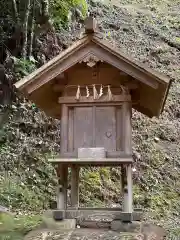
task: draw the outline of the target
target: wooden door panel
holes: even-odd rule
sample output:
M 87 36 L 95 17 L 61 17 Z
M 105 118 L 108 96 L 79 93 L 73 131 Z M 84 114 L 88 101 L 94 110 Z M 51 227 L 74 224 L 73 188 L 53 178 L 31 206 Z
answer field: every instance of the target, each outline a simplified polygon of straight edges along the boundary
M 74 149 L 76 150 L 79 148 L 93 147 L 93 125 L 93 111 L 92 107 L 75 107 L 74 112 Z
M 98 147 L 103 147 L 108 151 L 115 151 L 116 149 L 116 118 L 115 107 L 96 107 L 95 116 L 95 146 Z
M 122 151 L 122 107 L 118 107 L 117 105 L 116 110 L 116 150 L 118 151 Z
M 68 151 L 73 151 L 79 148 L 100 147 L 104 147 L 106 151 L 121 151 L 121 108 L 114 107 L 108 106 L 109 107 L 103 106 L 83 106 L 81 107 L 74 107 L 69 113 L 69 128 Z

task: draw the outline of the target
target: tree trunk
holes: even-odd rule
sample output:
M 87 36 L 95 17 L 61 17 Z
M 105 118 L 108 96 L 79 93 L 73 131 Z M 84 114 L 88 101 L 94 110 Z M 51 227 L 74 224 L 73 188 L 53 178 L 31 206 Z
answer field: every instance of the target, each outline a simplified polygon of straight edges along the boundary
M 26 6 L 24 18 L 23 29 L 23 41 L 22 52 L 22 56 L 25 60 L 27 56 L 27 51 L 28 35 L 27 37 L 28 33 L 28 24 L 30 9 L 31 4 L 31 0 L 27 0 L 27 4 Z
M 34 34 L 35 20 L 34 16 L 35 18 L 35 0 L 33 0 L 32 7 L 32 16 L 30 30 L 30 37 L 29 50 L 28 57 L 31 57 L 32 55 L 33 46 Z
M 42 0 L 42 15 L 49 18 L 49 0 Z
M 12 0 L 14 12 L 15 17 L 17 25 L 18 24 L 19 26 L 20 22 L 19 15 L 18 13 L 16 0 Z

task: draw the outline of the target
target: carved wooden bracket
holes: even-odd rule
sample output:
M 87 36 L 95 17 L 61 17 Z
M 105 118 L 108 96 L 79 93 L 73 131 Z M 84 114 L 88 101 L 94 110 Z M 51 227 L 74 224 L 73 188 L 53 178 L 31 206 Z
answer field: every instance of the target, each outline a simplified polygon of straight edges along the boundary
M 104 61 L 98 58 L 98 57 L 93 54 L 89 54 L 89 55 L 85 57 L 85 58 L 80 61 L 80 63 L 84 62 L 88 65 L 86 66 L 93 67 L 95 64 L 96 66 L 96 63 L 100 61 L 102 62 Z

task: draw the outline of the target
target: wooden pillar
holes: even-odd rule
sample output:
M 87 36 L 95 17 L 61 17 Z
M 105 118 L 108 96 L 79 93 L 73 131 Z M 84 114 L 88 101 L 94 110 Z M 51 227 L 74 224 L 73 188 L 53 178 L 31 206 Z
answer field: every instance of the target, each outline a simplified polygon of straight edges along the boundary
M 79 206 L 79 166 L 73 165 L 71 168 L 71 207 L 77 209 Z
M 132 154 L 132 128 L 131 123 L 132 107 L 131 102 L 124 102 L 122 106 L 122 150 L 127 154 Z
M 128 212 L 132 213 L 131 212 L 133 211 L 133 191 L 132 176 L 132 166 L 130 163 L 127 167 L 127 184 L 128 196 L 127 203 L 128 201 L 127 208 Z
M 57 201 L 57 209 L 60 210 L 65 210 L 67 207 L 67 192 L 68 170 L 68 166 L 63 164 L 60 164 L 58 167 L 57 171 L 58 179 L 59 177 L 58 182 Z M 64 103 L 61 107 L 61 116 L 62 114 L 61 123 L 61 153 L 67 152 L 67 138 L 68 130 L 67 132 L 68 116 L 68 110 L 66 105 Z M 62 219 L 64 218 L 63 213 L 61 217 Z
M 122 209 L 123 207 L 123 212 L 130 213 L 132 213 L 133 209 L 133 201 L 132 184 L 132 167 L 130 163 L 129 165 L 125 166 L 126 165 L 122 165 L 121 170 L 122 187 L 123 197 L 123 204 Z
M 65 165 L 61 165 L 59 166 L 58 167 L 58 179 L 59 177 L 58 181 L 59 185 L 58 183 L 57 200 L 57 209 L 60 210 L 60 209 L 63 210 L 67 208 L 67 187 L 68 171 L 68 167 Z
M 123 123 L 122 130 L 122 148 L 125 153 L 125 154 L 130 155 L 132 154 L 132 129 L 131 125 L 132 107 L 131 102 L 124 102 L 122 106 L 122 125 Z M 128 165 L 122 165 L 121 170 L 122 183 L 123 201 L 123 212 L 130 213 L 132 213 L 133 209 L 133 203 L 132 184 L 132 165 L 130 164 Z
M 62 104 L 61 109 L 61 117 L 62 115 L 61 120 L 61 152 L 62 154 L 68 151 L 68 109 L 66 105 L 64 104 Z

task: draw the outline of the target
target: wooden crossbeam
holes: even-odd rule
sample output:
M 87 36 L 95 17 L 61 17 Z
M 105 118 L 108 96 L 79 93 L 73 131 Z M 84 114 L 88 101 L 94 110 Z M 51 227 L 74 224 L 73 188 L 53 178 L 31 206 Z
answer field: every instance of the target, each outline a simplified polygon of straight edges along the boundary
M 106 103 L 113 102 L 114 106 L 116 104 L 114 103 L 123 102 L 131 102 L 131 96 L 127 94 L 128 95 L 114 95 L 111 101 L 106 97 L 108 96 L 102 96 L 102 97 L 98 99 L 94 99 L 91 95 L 88 99 L 86 96 L 81 96 L 80 100 L 76 100 L 76 102 L 85 103 L 92 103 L 94 104 L 95 102 L 100 103 Z M 65 96 L 63 97 L 59 97 L 58 102 L 58 103 L 63 104 L 74 104 L 75 102 L 75 97 Z
M 129 164 L 133 162 L 133 159 L 131 158 L 104 158 L 100 159 L 92 158 L 70 158 L 56 158 L 52 159 L 48 159 L 48 161 L 54 164 L 70 164 L 82 166 L 88 165 L 95 166 L 113 166 L 123 164 Z

